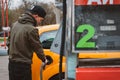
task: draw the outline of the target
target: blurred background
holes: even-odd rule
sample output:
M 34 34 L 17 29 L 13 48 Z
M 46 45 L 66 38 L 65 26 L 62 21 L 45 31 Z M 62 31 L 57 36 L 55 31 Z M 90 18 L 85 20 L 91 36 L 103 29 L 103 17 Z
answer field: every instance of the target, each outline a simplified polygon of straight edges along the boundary
M 18 19 L 21 14 L 23 14 L 26 9 L 30 9 L 32 7 L 30 6 L 36 5 L 40 5 L 46 10 L 47 14 L 44 20 L 45 21 L 43 21 L 38 25 L 40 26 L 54 24 L 60 24 L 60 23 L 62 19 L 62 15 L 63 13 L 62 8 L 62 4 L 63 0 L 0 0 L 0 55 L 7 55 L 7 49 L 6 45 L 7 41 L 7 37 L 9 36 L 9 31 L 13 23 Z

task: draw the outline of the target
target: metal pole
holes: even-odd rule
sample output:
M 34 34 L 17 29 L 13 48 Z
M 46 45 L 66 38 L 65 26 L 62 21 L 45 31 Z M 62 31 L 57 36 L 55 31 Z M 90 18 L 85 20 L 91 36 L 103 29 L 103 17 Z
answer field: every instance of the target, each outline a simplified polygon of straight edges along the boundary
M 8 27 L 8 2 L 9 1 L 5 0 L 6 6 L 6 27 Z
M 72 52 L 72 45 L 73 47 L 72 42 L 72 30 L 75 30 L 73 29 L 72 29 L 74 22 L 73 24 L 74 20 L 74 0 L 67 0 L 67 12 L 66 27 L 66 41 L 65 39 L 66 43 L 66 54 L 67 52 L 66 57 L 66 61 L 67 65 L 66 70 L 66 78 L 65 76 L 66 79 L 64 80 L 75 80 L 76 72 L 77 58 L 77 54 L 73 53 Z
M 2 0 L 1 2 L 2 10 L 1 8 L 2 14 L 2 28 L 4 25 L 4 1 Z
M 6 29 L 8 27 L 8 3 L 7 0 L 5 0 L 5 5 L 6 5 L 6 24 L 5 24 Z M 6 36 L 9 35 L 9 32 L 8 31 L 4 31 L 4 47 L 6 48 Z M 8 34 L 6 35 L 6 32 L 8 32 Z
M 62 80 L 62 68 L 63 56 L 65 48 L 65 37 L 66 31 L 65 33 L 66 29 L 66 0 L 63 0 L 63 19 L 62 26 L 63 24 L 62 29 L 62 38 L 61 42 L 60 55 L 60 61 L 59 68 L 59 72 L 60 76 L 59 74 L 59 80 Z
M 1 14 L 2 14 L 2 0 L 0 0 L 0 2 Z M 1 16 L 2 16 L 3 15 L 1 15 Z M 2 20 L 2 19 L 1 18 L 1 20 Z

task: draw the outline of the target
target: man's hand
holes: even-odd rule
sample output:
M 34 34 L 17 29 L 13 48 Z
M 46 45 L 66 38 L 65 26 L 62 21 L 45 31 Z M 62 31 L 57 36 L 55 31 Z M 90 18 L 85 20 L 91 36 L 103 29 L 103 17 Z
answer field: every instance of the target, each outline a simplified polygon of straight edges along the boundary
M 43 68 L 44 71 L 46 66 L 48 62 L 48 61 L 49 60 L 45 59 L 45 62 L 42 62 Z

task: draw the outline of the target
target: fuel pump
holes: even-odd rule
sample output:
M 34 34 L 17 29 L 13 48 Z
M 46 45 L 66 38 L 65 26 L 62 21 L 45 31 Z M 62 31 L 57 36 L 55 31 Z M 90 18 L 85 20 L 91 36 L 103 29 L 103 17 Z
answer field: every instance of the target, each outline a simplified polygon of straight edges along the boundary
M 68 53 L 72 55 L 66 57 L 68 58 L 67 61 L 68 61 L 67 66 L 68 72 L 67 70 L 68 76 L 66 77 L 70 78 L 71 77 L 71 73 L 75 73 L 74 77 L 72 77 L 76 80 L 86 80 L 90 79 L 95 80 L 107 80 L 105 79 L 111 80 L 116 79 L 114 80 L 119 80 L 120 70 L 119 59 L 120 61 L 120 32 L 119 22 L 120 12 L 120 1 L 118 0 L 69 0 L 67 4 L 69 5 L 70 4 L 72 6 L 67 6 L 67 9 L 70 9 L 67 14 L 67 21 L 66 19 L 67 29 L 68 33 L 71 32 L 71 36 L 69 36 L 70 40 L 72 41 L 71 48 L 69 49 L 73 50 Z M 74 64 L 70 65 L 71 63 L 69 60 L 71 60 L 76 61 L 78 58 L 78 64 L 77 63 L 73 63 Z M 79 57 L 74 56 L 73 54 L 78 54 L 79 52 Z M 74 67 L 74 69 L 71 67 L 75 66 L 75 65 L 79 67 Z M 101 56 L 95 56 L 97 55 L 103 55 Z M 71 69 L 71 70 L 68 69 L 72 68 Z

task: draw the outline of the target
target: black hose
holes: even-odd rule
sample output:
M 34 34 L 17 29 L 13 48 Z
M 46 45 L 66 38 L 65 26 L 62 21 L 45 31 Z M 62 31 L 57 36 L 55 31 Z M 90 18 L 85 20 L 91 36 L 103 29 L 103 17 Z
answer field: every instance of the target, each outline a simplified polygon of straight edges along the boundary
M 65 38 L 66 24 L 66 0 L 63 0 L 63 19 L 62 26 L 63 24 L 62 29 L 62 38 L 61 43 L 60 54 L 60 58 L 59 71 L 59 80 L 62 80 L 62 64 L 64 51 L 65 42 Z

